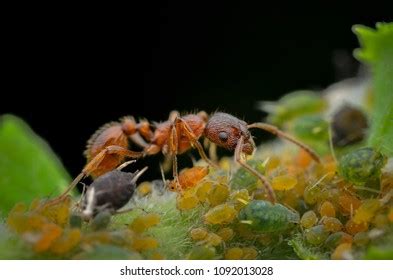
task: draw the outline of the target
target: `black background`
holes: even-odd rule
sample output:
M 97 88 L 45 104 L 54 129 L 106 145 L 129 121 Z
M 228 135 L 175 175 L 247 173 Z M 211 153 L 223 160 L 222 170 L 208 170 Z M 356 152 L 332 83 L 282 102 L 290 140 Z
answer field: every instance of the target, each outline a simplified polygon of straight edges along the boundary
M 15 7 L 4 25 L 2 42 L 5 74 L 0 105 L 0 113 L 13 113 L 27 120 L 34 130 L 48 141 L 72 175 L 77 174 L 85 163 L 82 153 L 87 139 L 100 125 L 126 115 L 131 115 L 157 121 L 166 119 L 171 110 L 176 109 L 184 112 L 202 109 L 208 112 L 223 110 L 251 122 L 260 120 L 265 116 L 254 107 L 257 100 L 275 100 L 288 91 L 305 88 L 320 89 L 338 80 L 356 74 L 357 65 L 351 58 L 351 51 L 359 45 L 350 27 L 355 24 L 374 26 L 376 21 L 387 21 L 392 20 L 382 14 L 390 9 L 381 4 L 364 6 L 356 2 L 340 1 L 315 1 L 302 7 L 298 1 L 252 4 L 241 1 L 232 4 L 212 2 L 205 4 L 198 1 L 182 3 L 170 1 L 146 2 L 122 7 L 95 6 L 85 7 L 74 6 L 62 7 Z M 348 54 L 349 63 L 343 70 L 333 63 L 337 52 Z

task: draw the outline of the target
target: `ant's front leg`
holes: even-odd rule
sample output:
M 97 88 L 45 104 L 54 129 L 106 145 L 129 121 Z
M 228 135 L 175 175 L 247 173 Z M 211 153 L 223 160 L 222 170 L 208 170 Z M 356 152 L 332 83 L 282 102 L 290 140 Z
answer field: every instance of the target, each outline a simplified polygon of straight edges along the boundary
M 208 164 L 214 168 L 218 168 L 217 164 L 216 164 L 210 160 L 204 151 L 203 147 L 202 146 L 188 125 L 184 120 L 180 118 L 176 118 L 175 122 L 176 126 L 179 125 L 181 132 L 183 132 L 188 139 L 197 149 L 202 159 L 204 159 Z
M 240 165 L 258 178 L 259 178 L 265 187 L 266 190 L 270 201 L 274 204 L 276 201 L 276 199 L 274 191 L 271 185 L 268 181 L 266 177 L 261 174 L 256 170 L 245 162 L 242 158 L 242 152 L 244 141 L 243 136 L 241 136 L 237 144 L 234 157 L 235 157 L 235 161 L 239 163 Z

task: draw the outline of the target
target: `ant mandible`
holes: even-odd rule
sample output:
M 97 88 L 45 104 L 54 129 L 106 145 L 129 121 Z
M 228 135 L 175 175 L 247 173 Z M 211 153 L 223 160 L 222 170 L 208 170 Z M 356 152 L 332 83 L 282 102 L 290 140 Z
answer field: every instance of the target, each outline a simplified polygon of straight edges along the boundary
M 175 111 L 170 114 L 168 121 L 151 125 L 146 119 L 137 123 L 133 117 L 126 117 L 117 122 L 110 123 L 100 128 L 90 139 L 85 152 L 88 162 L 82 171 L 74 180 L 68 188 L 60 197 L 64 197 L 84 176 L 99 176 L 114 169 L 128 157 L 137 158 L 156 154 L 161 151 L 164 155 L 171 156 L 173 165 L 173 176 L 176 187 L 180 188 L 177 166 L 177 155 L 188 151 L 191 147 L 195 147 L 201 156 L 210 166 L 217 167 L 206 155 L 202 146 L 198 140 L 202 135 L 217 145 L 234 152 L 234 158 L 240 165 L 261 180 L 266 189 L 270 201 L 275 202 L 275 194 L 266 177 L 245 162 L 244 155 L 251 155 L 256 148 L 249 129 L 258 128 L 269 132 L 277 136 L 288 140 L 297 145 L 308 153 L 315 161 L 320 162 L 319 157 L 313 150 L 276 127 L 272 125 L 260 122 L 249 124 L 227 113 L 217 112 L 210 117 L 204 112 L 182 116 Z M 140 153 L 128 149 L 128 139 L 144 149 Z

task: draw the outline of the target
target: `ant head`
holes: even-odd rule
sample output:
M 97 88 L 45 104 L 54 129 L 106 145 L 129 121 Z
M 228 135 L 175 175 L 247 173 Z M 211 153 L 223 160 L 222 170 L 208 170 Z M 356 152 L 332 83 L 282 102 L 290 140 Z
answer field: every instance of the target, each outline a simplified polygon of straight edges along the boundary
M 213 115 L 208 121 L 205 128 L 204 135 L 211 141 L 220 146 L 232 151 L 236 148 L 241 136 L 243 136 L 244 141 L 242 151 L 247 154 L 252 154 L 254 148 L 254 144 L 249 131 L 248 132 L 247 123 L 231 115 L 224 113 L 218 112 Z

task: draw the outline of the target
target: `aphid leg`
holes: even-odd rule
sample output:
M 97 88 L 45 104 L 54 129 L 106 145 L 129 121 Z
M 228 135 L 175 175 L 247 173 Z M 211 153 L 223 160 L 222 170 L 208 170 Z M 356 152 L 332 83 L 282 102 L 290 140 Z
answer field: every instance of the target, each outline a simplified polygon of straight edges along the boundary
M 254 123 L 248 125 L 248 128 L 258 128 L 266 131 L 271 133 L 272 134 L 285 139 L 297 145 L 309 154 L 315 161 L 319 163 L 320 159 L 318 155 L 309 147 L 294 138 L 288 134 L 280 130 L 275 126 L 265 123 Z
M 270 201 L 275 204 L 276 200 L 276 199 L 274 191 L 272 187 L 268 181 L 266 177 L 261 174 L 256 170 L 245 162 L 244 161 L 241 156 L 242 154 L 243 144 L 243 140 L 244 142 L 243 136 L 241 136 L 237 144 L 235 151 L 235 161 L 237 162 L 244 168 L 261 180 L 261 181 L 265 187 L 266 190 Z
M 177 127 L 177 123 L 179 125 L 181 130 L 190 141 L 197 149 L 201 157 L 211 166 L 215 168 L 218 168 L 217 164 L 216 164 L 210 160 L 204 151 L 203 147 L 202 146 L 188 125 L 183 119 L 179 118 L 177 118 L 175 122 Z

